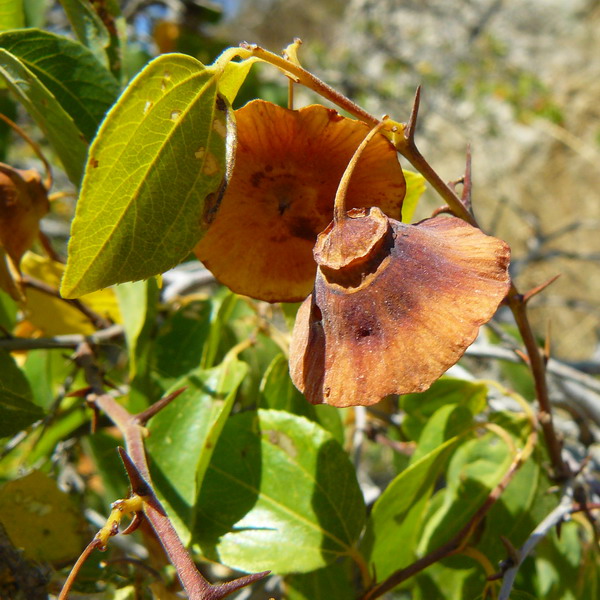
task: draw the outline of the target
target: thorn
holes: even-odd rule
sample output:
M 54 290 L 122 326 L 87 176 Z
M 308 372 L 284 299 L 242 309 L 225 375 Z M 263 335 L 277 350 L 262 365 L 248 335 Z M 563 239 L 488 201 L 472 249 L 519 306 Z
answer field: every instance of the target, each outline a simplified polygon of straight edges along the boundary
M 447 182 L 447 186 L 451 188 L 453 192 L 456 192 L 456 186 L 464 183 L 464 176 L 455 180 Z
M 500 535 L 500 540 L 504 546 L 507 551 L 508 557 L 515 565 L 519 564 L 520 560 L 520 555 L 519 550 L 515 548 L 512 544 L 509 539 L 502 535 Z
M 86 387 L 76 390 L 70 392 L 65 395 L 65 397 L 73 397 L 84 398 L 88 396 L 92 391 L 93 388 L 90 386 L 86 386 Z
M 231 593 L 258 581 L 270 574 L 270 570 L 258 573 L 250 574 L 228 582 L 222 584 L 211 586 L 212 588 L 209 593 L 210 597 L 210 600 L 219 600 L 231 594 Z
M 559 273 L 549 279 L 543 283 L 533 288 L 524 294 L 522 298 L 523 303 L 525 304 L 532 298 L 544 290 L 553 283 L 559 278 L 561 274 Z
M 421 86 L 419 85 L 416 90 L 414 98 L 411 112 L 407 126 L 405 131 L 405 135 L 406 139 L 410 144 L 414 144 L 414 139 L 418 115 L 419 108 L 420 104 L 421 90 Z
M 187 389 L 187 386 L 178 389 L 159 400 L 143 411 L 134 416 L 134 418 L 139 424 L 144 425 L 154 416 Z
M 530 361 L 529 362 L 529 357 L 522 351 L 518 349 L 515 349 L 514 351 L 525 364 L 529 365 Z
M 461 200 L 466 209 L 470 212 L 472 212 L 472 180 L 471 176 L 472 170 L 472 157 L 470 144 L 467 143 L 465 172 L 463 178 L 463 189 L 461 197 Z
M 128 476 L 133 494 L 140 496 L 148 496 L 152 494 L 150 487 L 141 474 L 127 453 L 125 449 L 119 446 L 117 449 L 122 460 Z
M 92 418 L 90 428 L 93 435 L 97 431 L 100 412 L 95 402 L 96 394 L 90 394 L 92 388 L 90 388 L 85 401 L 87 405 L 92 411 Z
M 124 464 L 131 486 L 132 493 L 143 498 L 146 503 L 151 506 L 164 517 L 166 513 L 156 497 L 152 488 L 143 477 L 134 463 L 127 453 L 122 447 L 118 447 L 117 449 Z
M 128 535 L 133 533 L 140 526 L 143 521 L 144 516 L 142 512 L 135 512 L 133 517 L 131 521 L 127 527 L 120 533 L 123 535 Z
M 544 362 L 546 365 L 550 358 L 551 350 L 551 322 L 549 319 L 547 323 L 546 333 L 543 353 Z
M 445 205 L 440 207 L 439 207 L 434 210 L 431 215 L 431 218 L 435 217 L 441 214 L 453 214 L 449 206 Z

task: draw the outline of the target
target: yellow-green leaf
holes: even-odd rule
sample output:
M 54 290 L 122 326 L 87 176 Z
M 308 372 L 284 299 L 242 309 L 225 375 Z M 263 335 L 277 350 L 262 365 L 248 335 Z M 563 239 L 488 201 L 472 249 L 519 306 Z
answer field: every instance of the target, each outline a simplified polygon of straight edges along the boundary
M 30 287 L 26 292 L 25 316 L 29 322 L 46 336 L 50 336 L 74 333 L 90 334 L 94 332 L 96 328 L 84 314 L 63 300 L 52 297 L 45 293 Z M 64 271 L 64 265 L 47 258 L 28 252 L 24 257 L 21 264 L 22 271 L 26 274 L 40 280 L 53 287 L 58 287 Z M 96 292 L 82 297 L 80 301 L 98 314 L 115 322 L 120 322 L 121 318 L 117 300 L 113 289 Z
M 0 0 L 0 31 L 16 28 L 23 27 L 24 21 L 23 0 Z
M 0 520 L 14 546 L 23 548 L 26 557 L 38 561 L 49 562 L 53 564 L 62 564 L 77 557 L 83 548 L 88 534 L 84 519 L 72 502 L 71 498 L 59 489 L 54 481 L 40 471 L 35 471 L 24 477 L 6 484 L 0 490 Z
M 406 183 L 406 192 L 402 207 L 402 220 L 405 224 L 411 222 L 418 203 L 426 188 L 425 179 L 421 174 L 406 170 L 403 171 Z
M 226 135 L 228 124 L 228 108 L 225 99 L 218 94 L 217 71 L 188 56 L 171 54 L 156 58 L 135 78 L 106 117 L 92 146 L 72 228 L 68 263 L 61 290 L 64 297 L 75 297 L 116 283 L 144 279 L 167 270 L 185 259 L 202 235 L 206 225 L 203 216 L 216 200 L 226 169 Z

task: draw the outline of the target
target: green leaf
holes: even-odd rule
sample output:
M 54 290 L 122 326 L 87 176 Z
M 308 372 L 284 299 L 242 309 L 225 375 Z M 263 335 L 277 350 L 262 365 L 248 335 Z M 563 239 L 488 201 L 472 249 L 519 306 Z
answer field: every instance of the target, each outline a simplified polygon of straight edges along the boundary
M 169 405 L 157 414 L 149 423 L 150 436 L 147 441 L 147 447 L 152 463 L 151 470 L 157 491 L 184 542 L 188 543 L 194 530 L 196 514 L 194 509 L 199 489 L 214 448 L 232 406 L 236 391 L 247 372 L 247 365 L 232 357 L 210 370 L 198 370 L 179 381 L 173 389 L 177 389 L 186 386 L 186 390 Z
M 68 264 L 61 288 L 63 297 L 74 297 L 116 283 L 144 279 L 167 270 L 185 259 L 201 237 L 205 227 L 203 218 L 205 202 L 213 202 L 224 177 L 226 164 L 226 132 L 229 112 L 222 97 L 218 96 L 215 72 L 189 56 L 170 54 L 155 59 L 136 77 L 107 116 L 93 144 L 71 233 Z
M 261 400 L 260 407 L 286 411 L 309 419 L 317 422 L 325 429 L 331 433 L 341 445 L 344 441 L 344 430 L 339 411 L 335 407 L 324 405 L 314 406 L 308 402 L 304 396 L 293 384 L 290 378 L 288 360 L 280 353 L 273 360 L 265 372 L 260 386 Z
M 27 380 L 10 355 L 3 350 L 0 351 L 0 437 L 12 436 L 37 420 L 43 417 L 44 413 L 41 408 L 32 402 L 32 393 Z
M 257 413 L 250 411 L 231 417 L 225 427 L 206 474 L 199 498 L 196 538 L 204 555 L 234 568 L 249 571 L 271 570 L 277 573 L 306 572 L 325 566 L 340 556 L 351 554 L 365 519 L 365 506 L 353 467 L 341 446 L 324 430 L 312 421 L 280 411 L 261 411 Z
M 402 210 L 402 222 L 406 223 L 410 223 L 414 215 L 418 203 L 426 188 L 425 178 L 419 173 L 406 170 L 403 171 L 406 183 L 406 193 L 403 201 Z
M 154 328 L 159 292 L 155 278 L 150 280 L 122 284 L 114 287 L 118 300 L 129 351 L 130 376 L 134 377 L 138 371 L 138 362 L 142 361 L 142 357 L 150 332 Z
M 72 377 L 73 367 L 71 360 L 60 352 L 52 350 L 35 350 L 27 352 L 27 357 L 23 370 L 34 394 L 34 402 L 46 410 L 50 409 L 55 400 L 58 387 L 63 384 L 66 378 Z M 83 385 L 83 379 L 80 381 L 74 382 L 76 386 L 79 382 Z
M 226 288 L 222 288 L 218 293 L 211 298 L 211 304 L 210 329 L 208 338 L 203 348 L 201 356 L 201 367 L 206 368 L 214 366 L 216 360 L 218 359 L 220 346 L 225 335 L 225 332 L 234 315 L 236 309 L 240 304 L 240 297 L 232 293 Z
M 429 419 L 422 431 L 416 448 L 414 453 L 410 460 L 411 464 L 416 462 L 426 455 L 433 451 L 448 440 L 469 431 L 473 424 L 473 415 L 463 404 L 447 404 L 438 409 Z
M 60 0 L 75 33 L 80 42 L 89 49 L 104 66 L 108 67 L 108 58 L 106 54 L 106 48 L 108 48 L 111 42 L 110 35 L 105 25 L 93 8 L 93 5 L 87 0 Z
M 17 312 L 18 308 L 16 302 L 7 294 L 1 291 L 0 292 L 0 325 L 7 331 L 12 331 L 16 321 Z
M 463 527 L 485 500 L 490 492 L 500 481 L 512 461 L 511 451 L 504 440 L 492 433 L 488 433 L 478 438 L 467 441 L 458 449 L 453 456 L 446 474 L 447 487 L 439 493 L 443 495 L 443 502 L 435 514 L 429 516 L 420 543 L 419 552 L 424 554 L 446 542 Z
M 0 74 L 5 80 L 12 91 L 44 132 L 60 159 L 68 176 L 74 184 L 78 184 L 82 176 L 87 149 L 87 145 L 82 134 L 71 117 L 62 107 L 56 98 L 39 80 L 36 76 L 21 63 L 20 59 L 3 49 L 0 49 Z
M 501 540 L 501 536 L 507 538 L 515 548 L 520 547 L 536 526 L 556 506 L 556 497 L 548 493 L 548 489 L 551 485 L 541 464 L 542 458 L 542 452 L 536 452 L 523 465 L 487 515 L 485 528 L 476 547 L 483 552 L 493 564 L 497 564 L 506 557 L 506 549 Z
M 155 351 L 156 357 L 155 369 L 162 381 L 171 383 L 202 364 L 203 353 L 207 348 L 207 341 L 215 312 L 215 303 L 213 298 L 205 300 L 192 301 L 186 304 L 170 315 L 161 329 L 157 338 Z
M 68 113 L 88 143 L 92 140 L 101 121 L 107 111 L 115 101 L 119 92 L 117 82 L 110 73 L 86 47 L 67 38 L 37 29 L 25 29 L 0 33 L 0 46 L 19 60 L 24 67 L 53 95 L 64 111 Z
M 434 485 L 439 475 L 443 470 L 450 455 L 460 441 L 460 438 L 452 438 L 411 465 L 391 482 L 376 502 L 367 523 L 366 533 L 361 543 L 361 550 L 377 574 L 378 581 L 382 581 L 394 571 L 408 565 L 415 559 L 422 519 Z
M 431 416 L 442 406 L 448 404 L 460 404 L 468 408 L 474 416 L 486 406 L 487 386 L 483 383 L 473 383 L 465 380 L 443 377 L 437 381 L 426 391 L 422 393 L 409 394 L 401 397 L 401 408 L 407 413 L 402 425 L 403 432 L 411 439 L 418 440 L 422 431 Z
M 284 582 L 285 596 L 286 600 L 348 600 L 354 597 L 355 591 L 351 583 L 352 579 L 352 574 L 346 562 L 340 563 L 334 563 L 323 568 L 304 574 L 296 574 L 286 577 Z
M 0 31 L 6 31 L 6 30 L 19 28 L 24 26 L 23 0 L 0 0 Z

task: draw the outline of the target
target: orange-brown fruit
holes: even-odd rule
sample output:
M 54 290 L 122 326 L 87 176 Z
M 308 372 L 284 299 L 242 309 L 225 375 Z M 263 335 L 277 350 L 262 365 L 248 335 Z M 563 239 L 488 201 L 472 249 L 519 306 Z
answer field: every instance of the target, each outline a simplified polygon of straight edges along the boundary
M 350 211 L 346 217 L 333 223 L 319 236 L 314 252 L 318 267 L 314 291 L 300 307 L 293 333 L 290 354 L 290 373 L 295 384 L 313 404 L 324 403 L 340 407 L 374 404 L 389 395 L 424 391 L 452 365 L 457 362 L 477 334 L 479 327 L 491 318 L 508 291 L 510 284 L 508 269 L 510 251 L 505 243 L 454 217 L 435 217 L 410 226 L 386 217 L 378 208 Z
M 236 112 L 237 142 L 234 167 L 231 178 L 215 217 L 204 237 L 195 248 L 195 254 L 219 280 L 235 292 L 271 302 L 302 300 L 311 292 L 317 267 L 312 252 L 317 236 L 332 220 L 335 192 L 349 160 L 369 130 L 364 123 L 341 116 L 335 111 L 316 104 L 293 111 L 261 100 L 254 100 Z M 347 208 L 377 206 L 390 217 L 399 219 L 406 187 L 395 149 L 384 136 L 378 135 L 364 152 L 350 180 L 346 201 Z

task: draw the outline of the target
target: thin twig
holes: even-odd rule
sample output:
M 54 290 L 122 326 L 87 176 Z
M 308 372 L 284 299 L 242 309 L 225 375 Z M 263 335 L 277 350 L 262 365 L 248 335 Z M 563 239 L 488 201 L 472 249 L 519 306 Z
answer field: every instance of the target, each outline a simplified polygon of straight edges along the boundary
M 508 600 L 517 574 L 520 567 L 526 558 L 541 539 L 545 537 L 552 528 L 562 522 L 566 516 L 573 512 L 573 489 L 572 485 L 566 485 L 563 495 L 559 504 L 534 530 L 525 542 L 521 548 L 517 551 L 518 559 L 517 563 L 507 569 L 503 575 L 503 581 L 498 600 Z
M 133 491 L 144 499 L 144 514 L 152 526 L 179 578 L 190 600 L 218 600 L 266 576 L 268 572 L 251 574 L 223 584 L 212 585 L 200 573 L 154 493 L 144 447 L 144 432 L 143 421 L 150 413 L 157 414 L 150 409 L 139 415 L 132 415 L 109 394 L 104 393 L 104 382 L 100 371 L 95 362 L 91 346 L 86 340 L 78 348 L 75 361 L 82 368 L 91 392 L 88 396 L 88 400 L 105 413 L 119 429 L 124 439 L 127 451 L 122 453 L 132 484 Z M 163 400 L 158 402 L 161 408 L 169 403 Z M 81 559 L 76 565 L 81 565 Z
M 570 476 L 570 470 L 562 455 L 562 446 L 556 434 L 554 427 L 546 376 L 546 362 L 533 333 L 528 317 L 524 298 L 513 285 L 507 298 L 508 305 L 511 309 L 527 352 L 530 368 L 533 376 L 539 408 L 538 419 L 541 425 L 550 458 L 554 471 L 555 480 L 564 480 Z
M 360 600 L 373 600 L 380 597 L 411 577 L 422 571 L 426 568 L 444 558 L 456 553 L 467 544 L 468 540 L 486 515 L 503 493 L 533 449 L 537 440 L 536 423 L 532 422 L 532 429 L 524 449 L 518 453 L 500 482 L 489 494 L 484 502 L 463 528 L 449 541 L 406 567 L 395 572 L 381 583 L 366 591 Z
M 56 336 L 49 338 L 30 338 L 12 337 L 0 338 L 0 348 L 9 351 L 25 350 L 48 349 L 74 349 L 86 342 L 93 346 L 105 344 L 109 341 L 124 336 L 124 328 L 120 325 L 112 325 L 104 329 L 99 330 L 88 336 L 79 334 L 75 334 Z

